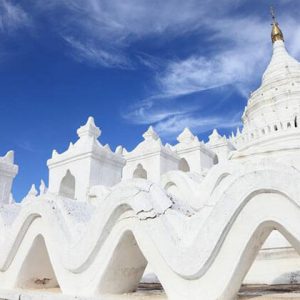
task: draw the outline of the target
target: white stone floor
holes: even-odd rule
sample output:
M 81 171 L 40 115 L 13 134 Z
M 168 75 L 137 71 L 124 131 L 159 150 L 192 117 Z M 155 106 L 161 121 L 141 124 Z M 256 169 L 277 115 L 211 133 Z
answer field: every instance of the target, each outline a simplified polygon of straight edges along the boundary
M 291 293 L 286 293 L 288 294 L 271 294 L 263 296 L 253 297 L 241 297 L 237 299 L 248 300 L 248 299 L 255 300 L 270 300 L 274 299 L 279 300 L 298 300 L 300 299 L 300 295 L 299 293 L 295 294 Z
M 141 300 L 168 300 L 164 292 L 158 290 L 150 291 L 139 291 L 133 294 L 115 295 L 101 297 L 89 298 L 61 295 L 59 290 L 52 289 L 54 290 L 40 291 L 21 291 L 17 292 L 3 291 L 0 290 L 0 300 L 76 300 Z M 237 300 L 278 300 L 300 300 L 300 292 L 290 293 L 273 293 L 251 290 L 250 292 L 246 291 L 239 296 Z

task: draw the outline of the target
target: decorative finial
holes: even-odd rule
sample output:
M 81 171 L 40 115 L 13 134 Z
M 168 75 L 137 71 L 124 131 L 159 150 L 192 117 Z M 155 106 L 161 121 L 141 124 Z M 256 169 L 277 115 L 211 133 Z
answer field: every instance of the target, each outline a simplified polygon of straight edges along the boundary
M 46 193 L 47 192 L 47 188 L 45 183 L 41 178 L 40 186 L 39 187 L 40 195 L 42 195 Z
M 271 5 L 271 15 L 273 20 L 272 25 L 272 31 L 271 36 L 273 44 L 274 43 L 277 41 L 284 41 L 283 33 L 282 32 L 277 21 L 274 8 Z
M 150 126 L 147 131 L 143 134 L 144 139 L 149 141 L 150 140 L 158 140 L 159 138 L 158 134 L 155 132 L 152 126 Z
M 185 128 L 181 134 L 177 137 L 177 141 L 181 143 L 187 143 L 187 144 L 192 142 L 195 138 L 195 137 L 192 133 L 189 128 Z
M 101 130 L 95 125 L 94 118 L 90 116 L 87 121 L 85 125 L 81 126 L 77 131 L 79 138 L 86 137 L 91 137 L 97 139 L 101 134 Z
M 36 188 L 35 184 L 32 184 L 32 185 L 29 191 L 27 196 L 32 196 L 36 197 L 38 194 L 38 192 Z
M 270 8 L 272 18 L 274 23 L 276 23 L 276 20 L 275 11 L 272 5 Z

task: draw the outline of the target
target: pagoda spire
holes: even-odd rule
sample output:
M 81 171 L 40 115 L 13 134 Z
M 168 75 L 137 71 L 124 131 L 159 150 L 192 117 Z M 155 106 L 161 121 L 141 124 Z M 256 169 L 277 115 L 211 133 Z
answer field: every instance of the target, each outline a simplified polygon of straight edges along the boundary
M 271 36 L 273 44 L 274 43 L 277 41 L 284 41 L 284 37 L 282 32 L 277 21 L 274 9 L 275 8 L 271 7 L 271 13 L 273 21 L 272 24 L 272 31 Z

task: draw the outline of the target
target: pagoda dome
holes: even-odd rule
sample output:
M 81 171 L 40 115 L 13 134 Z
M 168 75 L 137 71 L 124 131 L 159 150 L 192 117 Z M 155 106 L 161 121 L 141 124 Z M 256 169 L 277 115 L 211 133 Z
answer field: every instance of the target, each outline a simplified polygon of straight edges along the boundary
M 293 147 L 300 144 L 300 63 L 289 54 L 285 46 L 283 34 L 274 16 L 273 17 L 272 34 L 271 34 L 273 45 L 273 52 L 271 60 L 266 70 L 263 75 L 261 85 L 257 90 L 251 93 L 250 98 L 242 116 L 243 126 L 242 133 L 236 136 L 233 142 L 236 148 L 244 153 L 257 153 L 265 150 L 265 153 L 280 151 L 288 146 Z
M 261 85 L 256 91 L 252 93 L 244 112 L 243 117 L 244 131 L 250 133 L 254 131 L 262 131 L 264 128 L 269 127 L 274 129 L 289 126 L 289 124 L 295 123 L 295 118 L 300 114 L 300 63 L 292 57 L 291 57 L 287 51 L 283 40 L 274 41 L 272 59 L 263 76 Z

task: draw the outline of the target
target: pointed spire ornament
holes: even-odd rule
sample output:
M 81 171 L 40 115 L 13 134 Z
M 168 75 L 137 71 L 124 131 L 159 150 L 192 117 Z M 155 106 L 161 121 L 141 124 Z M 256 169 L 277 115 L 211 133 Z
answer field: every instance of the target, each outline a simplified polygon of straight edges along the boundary
M 34 196 L 34 197 L 38 195 L 38 192 L 36 188 L 35 184 L 32 184 L 31 189 L 29 191 L 27 196 Z
M 105 144 L 104 147 L 106 149 L 111 152 L 112 152 L 111 148 L 110 148 L 109 144 Z
M 14 151 L 8 151 L 5 156 L 4 159 L 9 163 L 13 164 L 14 162 Z
M 115 152 L 117 154 L 118 154 L 122 155 L 123 154 L 123 150 L 124 150 L 122 146 L 120 145 L 116 147 Z
M 284 41 L 284 37 L 282 32 L 276 19 L 275 12 L 272 6 L 271 8 L 271 13 L 273 21 L 272 24 L 272 31 L 271 36 L 273 44 L 274 43 L 277 41 Z
M 52 158 L 58 155 L 58 153 L 56 149 L 53 149 L 52 154 Z
M 39 187 L 40 195 L 42 195 L 46 193 L 47 189 L 44 181 L 41 179 L 40 186 Z
M 147 140 L 158 140 L 159 138 L 158 134 L 155 132 L 152 126 L 150 126 L 147 131 L 143 134 L 144 139 Z
M 219 141 L 223 139 L 222 137 L 217 130 L 218 129 L 214 129 L 212 133 L 209 137 L 209 143 L 212 144 L 218 143 Z
M 186 127 L 181 134 L 177 137 L 177 141 L 183 143 L 187 143 L 187 144 L 192 142 L 195 138 L 195 137 L 192 132 L 191 132 L 189 128 Z
M 101 130 L 95 125 L 94 118 L 90 116 L 87 121 L 85 125 L 81 126 L 77 131 L 79 138 L 86 137 L 91 137 L 96 139 L 100 137 L 101 133 Z
M 7 163 L 12 164 L 14 163 L 14 151 L 8 151 L 5 156 L 1 157 L 0 156 L 0 161 L 3 161 Z

